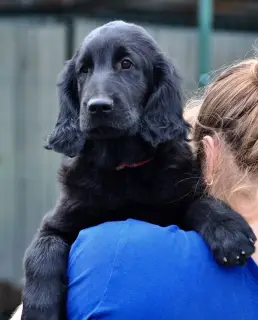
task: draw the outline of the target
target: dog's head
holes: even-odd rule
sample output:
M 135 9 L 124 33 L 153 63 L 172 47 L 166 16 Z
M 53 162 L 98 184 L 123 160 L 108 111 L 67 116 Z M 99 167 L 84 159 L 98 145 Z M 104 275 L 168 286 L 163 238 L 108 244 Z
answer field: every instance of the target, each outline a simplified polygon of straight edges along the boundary
M 174 139 L 181 139 L 186 137 L 188 127 L 183 118 L 180 81 L 175 69 L 167 60 L 152 37 L 142 27 L 120 21 L 115 21 L 96 29 L 89 34 L 71 60 L 67 62 L 62 74 L 58 85 L 60 104 L 60 111 L 56 125 L 48 140 L 47 148 L 51 149 L 69 156 L 76 156 L 81 150 L 86 140 L 118 138 L 116 137 L 139 135 L 154 147 L 161 143 Z

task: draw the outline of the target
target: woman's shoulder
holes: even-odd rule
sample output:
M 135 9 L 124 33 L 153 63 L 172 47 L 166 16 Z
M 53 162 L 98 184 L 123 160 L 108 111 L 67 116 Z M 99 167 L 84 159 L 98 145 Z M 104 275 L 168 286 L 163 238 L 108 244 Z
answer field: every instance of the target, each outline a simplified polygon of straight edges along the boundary
M 125 221 L 107 222 L 97 226 L 90 228 L 81 231 L 70 252 L 68 267 L 69 286 L 76 294 L 76 288 L 81 290 L 85 286 L 92 286 L 91 291 L 98 300 L 104 289 L 111 286 L 110 279 L 122 277 L 126 276 L 129 282 L 134 283 L 135 279 L 147 275 L 153 279 L 159 275 L 171 278 L 170 269 L 178 270 L 176 275 L 185 273 L 193 262 L 198 265 L 207 259 L 211 254 L 203 240 L 196 232 L 192 231 L 186 232 L 174 225 L 167 227 L 163 227 L 137 220 L 129 219 Z M 80 274 L 80 284 L 78 287 L 78 278 Z M 137 265 L 137 273 L 134 267 Z M 82 280 L 87 277 L 87 281 Z
M 141 310 L 145 310 L 144 317 L 138 319 L 176 319 L 184 313 L 183 319 L 188 319 L 198 306 L 198 301 L 203 301 L 208 307 L 207 314 L 217 310 L 217 298 L 222 305 L 226 303 L 220 299 L 221 293 L 221 284 L 223 284 L 224 296 L 232 300 L 232 292 L 241 299 L 253 285 L 253 279 L 246 268 L 227 269 L 215 264 L 212 254 L 201 237 L 194 231 L 185 232 L 176 226 L 163 227 L 140 221 L 130 219 L 125 221 L 108 222 L 98 226 L 81 231 L 70 252 L 68 271 L 69 288 L 68 293 L 68 319 L 75 319 L 102 318 L 102 314 L 108 314 L 113 319 L 134 319 L 136 314 L 141 314 Z M 210 291 L 216 298 L 213 303 L 210 299 Z M 243 281 L 239 283 L 239 279 L 246 279 L 248 284 Z M 239 290 L 236 294 L 234 288 L 238 285 Z M 205 315 L 202 319 L 210 318 Z M 257 290 L 256 286 L 253 290 Z
M 108 304 L 107 300 L 111 299 L 111 310 L 115 309 L 115 305 L 123 302 L 125 310 L 131 310 L 133 306 L 141 305 L 146 308 L 144 299 L 154 302 L 155 298 L 149 295 L 163 295 L 165 290 L 171 291 L 168 296 L 174 295 L 181 287 L 183 291 L 189 284 L 188 280 L 182 285 L 185 274 L 194 279 L 195 269 L 192 262 L 200 267 L 209 251 L 200 236 L 194 232 L 186 232 L 175 226 L 163 227 L 136 220 L 130 219 L 125 221 L 109 222 L 81 231 L 70 252 L 68 267 L 68 281 L 69 285 L 68 296 L 68 310 L 69 319 L 87 319 L 99 313 Z M 171 284 L 168 288 L 166 283 L 170 283 L 178 289 L 172 290 Z M 133 300 L 138 296 L 137 302 Z
M 71 251 L 69 265 L 73 265 L 73 261 L 78 259 L 87 261 L 88 259 L 92 262 L 93 257 L 95 267 L 100 258 L 101 264 L 105 263 L 105 265 L 112 262 L 114 255 L 118 256 L 121 260 L 130 258 L 132 264 L 135 259 L 139 259 L 138 255 L 142 255 L 147 263 L 146 259 L 151 261 L 159 259 L 162 260 L 166 259 L 167 263 L 177 263 L 180 259 L 180 265 L 186 262 L 200 259 L 204 260 L 206 255 L 210 259 L 210 251 L 199 234 L 193 231 L 185 231 L 174 225 L 163 227 L 137 220 L 129 219 L 125 221 L 107 222 L 97 226 L 90 228 L 81 231 L 76 241 L 73 245 Z
M 76 241 L 72 247 L 70 255 L 70 263 L 80 255 L 88 255 L 94 253 L 94 257 L 101 256 L 102 261 L 105 259 L 111 259 L 114 253 L 119 254 L 126 255 L 133 251 L 135 253 L 140 252 L 144 255 L 152 256 L 157 250 L 161 253 L 171 253 L 171 258 L 176 255 L 186 259 L 189 253 L 192 260 L 194 254 L 201 255 L 203 260 L 203 254 L 209 254 L 209 250 L 199 234 L 193 231 L 185 231 L 174 225 L 167 227 L 162 227 L 142 221 L 131 219 L 124 221 L 107 222 L 97 226 L 90 228 L 81 231 Z M 170 256 L 166 256 L 167 261 Z

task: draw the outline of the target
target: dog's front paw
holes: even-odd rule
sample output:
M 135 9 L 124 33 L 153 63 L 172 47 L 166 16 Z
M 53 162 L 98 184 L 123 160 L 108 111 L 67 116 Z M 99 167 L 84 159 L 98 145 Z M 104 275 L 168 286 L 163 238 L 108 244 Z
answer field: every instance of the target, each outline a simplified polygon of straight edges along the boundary
M 256 237 L 251 228 L 243 218 L 240 216 L 236 219 L 229 219 L 222 221 L 218 224 L 211 225 L 209 235 L 206 234 L 206 239 L 210 246 L 213 252 L 214 256 L 218 263 L 229 266 L 239 265 L 243 265 L 247 260 L 255 251 L 255 247 Z
M 66 319 L 66 312 L 65 299 L 61 298 L 62 296 L 61 291 L 55 290 L 55 288 L 60 288 L 59 281 L 54 281 L 54 279 L 49 279 L 44 283 L 35 278 L 32 286 L 28 278 L 23 293 L 23 297 L 22 301 L 23 305 L 21 320 L 61 320 Z
M 59 313 L 56 313 L 55 310 L 49 310 L 46 312 L 44 312 L 44 311 L 32 308 L 23 308 L 21 319 L 22 320 L 59 320 L 66 319 L 60 317 Z
M 222 201 L 209 196 L 205 196 L 197 200 L 192 204 L 188 213 L 188 226 L 200 233 L 203 238 L 211 249 L 217 262 L 221 264 L 230 266 L 239 265 L 243 265 L 252 254 L 254 253 L 255 249 L 256 236 L 244 218 Z

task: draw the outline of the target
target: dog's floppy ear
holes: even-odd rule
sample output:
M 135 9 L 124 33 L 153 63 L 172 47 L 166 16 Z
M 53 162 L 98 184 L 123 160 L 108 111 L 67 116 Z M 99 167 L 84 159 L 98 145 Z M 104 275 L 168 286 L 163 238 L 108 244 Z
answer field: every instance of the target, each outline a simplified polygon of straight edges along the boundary
M 83 146 L 82 136 L 80 131 L 79 124 L 79 111 L 80 107 L 79 104 L 78 91 L 75 70 L 75 65 L 73 59 L 67 62 L 62 72 L 58 83 L 59 107 L 59 113 L 57 121 L 55 126 L 52 132 L 49 136 L 47 140 L 47 144 L 45 146 L 46 149 L 52 150 L 70 157 L 76 156 L 81 150 Z
M 181 81 L 174 67 L 168 62 L 164 56 L 161 56 L 159 61 L 154 68 L 154 88 L 150 95 L 144 110 L 142 129 L 142 135 L 145 140 L 155 147 L 161 143 L 164 143 L 170 140 L 177 139 L 177 140 L 186 139 L 189 130 L 189 126 L 183 117 L 183 105 L 181 87 Z

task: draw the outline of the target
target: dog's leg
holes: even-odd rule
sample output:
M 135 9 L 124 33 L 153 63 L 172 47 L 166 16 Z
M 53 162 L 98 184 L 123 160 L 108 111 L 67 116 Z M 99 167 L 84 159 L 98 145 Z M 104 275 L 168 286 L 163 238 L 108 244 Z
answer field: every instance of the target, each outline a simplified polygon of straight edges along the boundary
M 223 202 L 210 196 L 197 199 L 191 206 L 184 220 L 183 227 L 189 230 L 195 230 L 200 233 L 203 238 L 210 247 L 218 263 L 231 266 L 230 265 L 244 264 L 249 257 L 254 253 L 256 237 L 251 228 L 242 216 L 233 210 Z
M 66 278 L 66 272 L 69 249 L 68 243 L 54 231 L 50 231 L 51 222 L 46 225 L 44 222 L 40 230 L 26 252 L 24 261 L 25 271 L 25 285 L 23 295 L 23 303 L 22 320 L 52 320 L 65 319 L 65 308 Z
M 97 223 L 95 216 L 89 216 L 86 208 L 81 208 L 76 202 L 66 201 L 62 201 L 53 212 L 49 214 L 44 218 L 43 223 L 32 243 L 27 250 L 25 256 L 25 284 L 23 298 L 23 303 L 22 320 L 52 320 L 65 319 L 67 280 L 66 276 L 67 268 L 67 264 L 70 246 L 76 238 L 79 231 L 84 228 Z

